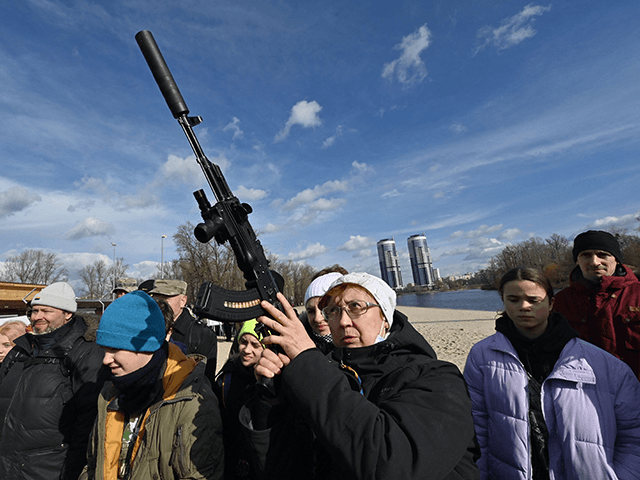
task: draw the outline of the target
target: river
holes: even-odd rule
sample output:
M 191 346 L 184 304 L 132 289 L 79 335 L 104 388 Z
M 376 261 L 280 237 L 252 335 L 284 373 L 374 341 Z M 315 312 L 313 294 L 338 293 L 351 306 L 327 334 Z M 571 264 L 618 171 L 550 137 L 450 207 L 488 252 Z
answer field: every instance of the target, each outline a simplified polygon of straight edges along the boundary
M 398 305 L 403 306 L 441 308 L 471 310 L 494 311 L 502 310 L 503 306 L 502 302 L 497 291 L 493 290 L 487 290 L 474 289 L 470 290 L 462 290 L 426 293 L 422 294 L 411 294 L 399 295 L 397 301 Z

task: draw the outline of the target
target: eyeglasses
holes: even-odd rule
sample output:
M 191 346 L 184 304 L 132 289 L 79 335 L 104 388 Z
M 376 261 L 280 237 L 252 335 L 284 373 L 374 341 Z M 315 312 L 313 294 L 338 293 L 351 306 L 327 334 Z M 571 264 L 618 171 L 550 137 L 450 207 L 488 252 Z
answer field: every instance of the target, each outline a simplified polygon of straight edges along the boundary
M 345 310 L 350 319 L 354 319 L 363 315 L 372 307 L 380 307 L 380 305 L 369 302 L 361 301 L 352 301 L 347 303 L 345 307 L 341 307 L 336 305 L 326 307 L 321 310 L 323 318 L 328 321 L 335 321 L 341 319 L 343 310 Z

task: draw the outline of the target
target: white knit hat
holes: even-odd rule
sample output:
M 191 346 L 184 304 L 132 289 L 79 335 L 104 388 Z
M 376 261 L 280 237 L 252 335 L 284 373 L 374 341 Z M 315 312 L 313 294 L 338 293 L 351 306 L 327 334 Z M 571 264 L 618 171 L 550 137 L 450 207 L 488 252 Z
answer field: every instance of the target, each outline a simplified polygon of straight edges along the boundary
M 362 272 L 356 272 L 347 274 L 335 280 L 328 289 L 327 293 L 336 286 L 343 284 L 356 284 L 366 289 L 374 298 L 381 309 L 385 318 L 388 322 L 390 328 L 393 322 L 393 315 L 396 305 L 396 293 L 388 284 L 378 277 Z
M 31 306 L 42 305 L 57 308 L 68 312 L 75 313 L 77 309 L 76 297 L 73 288 L 67 282 L 56 282 L 44 288 L 40 293 L 35 296 L 31 302 Z
M 343 275 L 335 271 L 321 276 L 312 281 L 306 291 L 304 301 L 305 307 L 308 300 L 315 297 L 322 297 L 327 291 L 332 283 L 338 278 Z

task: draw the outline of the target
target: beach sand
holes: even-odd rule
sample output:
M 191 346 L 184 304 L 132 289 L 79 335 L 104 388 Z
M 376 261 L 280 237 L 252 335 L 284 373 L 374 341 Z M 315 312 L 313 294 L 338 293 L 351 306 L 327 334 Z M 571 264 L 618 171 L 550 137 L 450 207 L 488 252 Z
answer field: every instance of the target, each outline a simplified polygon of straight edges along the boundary
M 439 359 L 451 362 L 458 366 L 462 372 L 469 351 L 475 343 L 495 333 L 495 324 L 496 312 L 468 310 L 444 309 L 398 306 L 397 310 L 405 314 L 416 329 L 429 343 L 435 351 Z M 232 344 L 219 337 L 218 342 L 218 357 L 217 368 L 220 369 L 226 361 Z

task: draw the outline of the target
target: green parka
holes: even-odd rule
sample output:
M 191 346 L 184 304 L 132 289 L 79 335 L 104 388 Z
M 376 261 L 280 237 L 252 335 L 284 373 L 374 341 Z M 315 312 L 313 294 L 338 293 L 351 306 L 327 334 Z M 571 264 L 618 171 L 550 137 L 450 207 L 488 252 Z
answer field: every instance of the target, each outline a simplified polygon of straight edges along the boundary
M 222 427 L 218 402 L 205 375 L 205 361 L 198 362 L 195 366 L 192 358 L 185 357 L 175 345 L 169 344 L 169 355 L 163 378 L 164 391 L 161 398 L 149 407 L 140 430 L 140 437 L 128 480 L 185 479 L 222 479 L 224 470 L 224 453 L 222 439 Z M 117 475 L 117 467 L 105 462 L 108 415 L 108 405 L 117 393 L 111 382 L 107 382 L 100 395 L 98 403 L 98 414 L 88 449 L 88 462 L 80 480 L 109 479 Z M 110 438 L 122 438 L 122 431 L 113 433 Z M 192 369 L 185 378 L 185 369 Z

